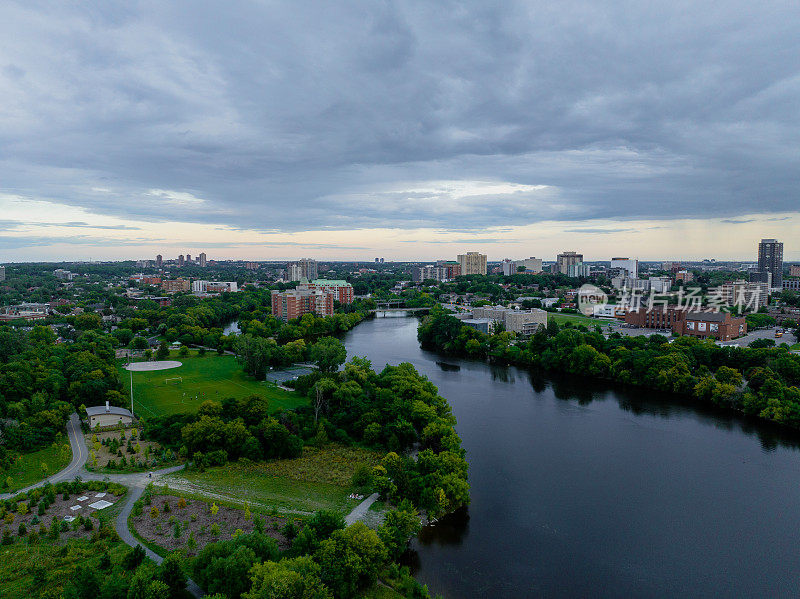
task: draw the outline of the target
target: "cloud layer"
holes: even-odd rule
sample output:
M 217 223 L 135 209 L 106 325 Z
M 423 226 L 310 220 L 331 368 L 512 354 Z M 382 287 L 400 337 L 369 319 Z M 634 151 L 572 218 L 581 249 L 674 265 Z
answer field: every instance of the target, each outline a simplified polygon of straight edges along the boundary
M 292 2 L 184 2 L 75 3 L 5 2 L 0 12 L 0 192 L 77 207 L 90 214 L 136 221 L 199 223 L 274 232 L 399 228 L 473 232 L 480 240 L 489 228 L 557 220 L 574 223 L 567 230 L 605 237 L 627 230 L 625 223 L 598 228 L 580 221 L 726 218 L 732 224 L 747 214 L 798 213 L 800 172 L 800 6 L 796 3 L 730 1 L 700 5 L 695 2 L 362 2 L 303 5 Z

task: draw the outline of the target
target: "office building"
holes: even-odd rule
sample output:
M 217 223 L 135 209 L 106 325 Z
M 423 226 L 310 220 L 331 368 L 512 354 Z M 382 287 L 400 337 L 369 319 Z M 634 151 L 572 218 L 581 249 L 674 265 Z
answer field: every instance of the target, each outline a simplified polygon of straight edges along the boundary
M 227 282 L 209 281 L 197 280 L 192 283 L 192 293 L 202 294 L 223 293 L 228 292 L 233 293 L 238 292 L 238 287 L 236 282 Z
M 782 288 L 783 272 L 783 243 L 773 239 L 762 239 L 758 247 L 758 270 L 762 273 L 769 272 L 771 276 L 770 286 L 776 288 Z M 760 282 L 767 282 L 762 279 Z
M 352 285 L 346 281 L 342 280 L 336 280 L 316 279 L 307 283 L 302 283 L 298 285 L 298 289 L 307 289 L 311 290 L 316 289 L 333 295 L 335 300 L 342 304 L 351 304 L 354 300 L 354 293 Z
M 199 254 L 199 266 L 202 267 L 206 267 L 207 265 L 207 256 L 205 252 Z
M 298 318 L 307 313 L 312 313 L 318 316 L 331 316 L 334 312 L 334 294 L 317 289 L 296 289 L 283 292 L 273 290 L 271 296 L 271 308 L 273 316 L 286 322 Z
M 555 268 L 555 272 L 562 273 L 560 274 L 568 275 L 569 270 L 569 266 L 584 262 L 583 261 L 583 255 L 579 254 L 574 251 L 566 251 L 557 255 L 557 258 Z
M 638 278 L 638 259 L 632 259 L 625 257 L 615 257 L 611 259 L 610 269 L 613 270 L 625 271 L 625 277 L 634 279 Z
M 486 275 L 487 271 L 487 256 L 478 252 L 467 252 L 466 254 L 458 255 L 457 260 L 460 266 L 460 273 L 463 275 Z
M 163 291 L 168 293 L 187 292 L 190 290 L 190 283 L 188 279 L 179 278 L 174 280 L 163 280 L 161 283 L 161 287 Z
M 287 269 L 290 281 L 298 281 L 305 280 L 310 281 L 318 278 L 318 265 L 315 259 L 304 258 L 294 263 L 289 264 Z
M 163 258 L 160 254 L 156 256 L 156 261 L 155 261 L 157 269 L 158 268 L 162 268 L 163 264 Z

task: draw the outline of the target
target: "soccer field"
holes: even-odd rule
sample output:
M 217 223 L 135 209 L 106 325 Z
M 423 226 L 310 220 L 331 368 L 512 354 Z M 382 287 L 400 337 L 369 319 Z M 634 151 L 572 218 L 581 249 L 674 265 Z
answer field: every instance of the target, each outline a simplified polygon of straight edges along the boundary
M 170 357 L 182 361 L 182 366 L 161 371 L 145 372 L 133 372 L 134 413 L 141 416 L 159 416 L 185 412 L 195 412 L 204 400 L 210 399 L 219 401 L 227 397 L 243 397 L 255 394 L 268 398 L 273 409 L 283 408 L 290 409 L 305 403 L 306 399 L 293 392 L 285 391 L 263 381 L 257 381 L 244 374 L 235 357 L 230 355 L 208 355 L 201 357 L 191 354 L 184 358 Z M 120 375 L 125 391 L 129 390 L 130 374 L 121 362 L 119 366 Z M 165 382 L 179 377 L 183 380 Z

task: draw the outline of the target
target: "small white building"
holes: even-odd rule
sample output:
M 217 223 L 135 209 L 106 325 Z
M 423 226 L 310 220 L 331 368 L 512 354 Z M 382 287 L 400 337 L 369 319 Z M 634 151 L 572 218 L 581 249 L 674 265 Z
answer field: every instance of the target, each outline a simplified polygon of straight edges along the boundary
M 128 409 L 111 406 L 107 400 L 105 406 L 94 406 L 86 408 L 90 428 L 93 429 L 98 426 L 102 428 L 113 426 L 117 426 L 121 424 L 125 426 L 132 424 L 133 420 L 133 415 Z

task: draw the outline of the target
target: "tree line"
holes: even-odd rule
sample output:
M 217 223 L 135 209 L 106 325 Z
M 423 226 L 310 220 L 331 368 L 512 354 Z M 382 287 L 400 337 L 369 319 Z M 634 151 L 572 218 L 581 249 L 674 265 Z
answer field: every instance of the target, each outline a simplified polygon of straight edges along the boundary
M 447 354 L 494 361 L 529 368 L 564 372 L 679 394 L 794 428 L 800 428 L 800 356 L 790 353 L 787 348 L 756 348 L 720 347 L 712 341 L 683 336 L 670 343 L 663 335 L 629 337 L 614 333 L 607 338 L 599 332 L 560 327 L 553 321 L 526 340 L 519 339 L 509 332 L 487 335 L 465 326 L 456 318 L 440 310 L 422 320 L 418 330 L 418 338 L 422 347 Z

